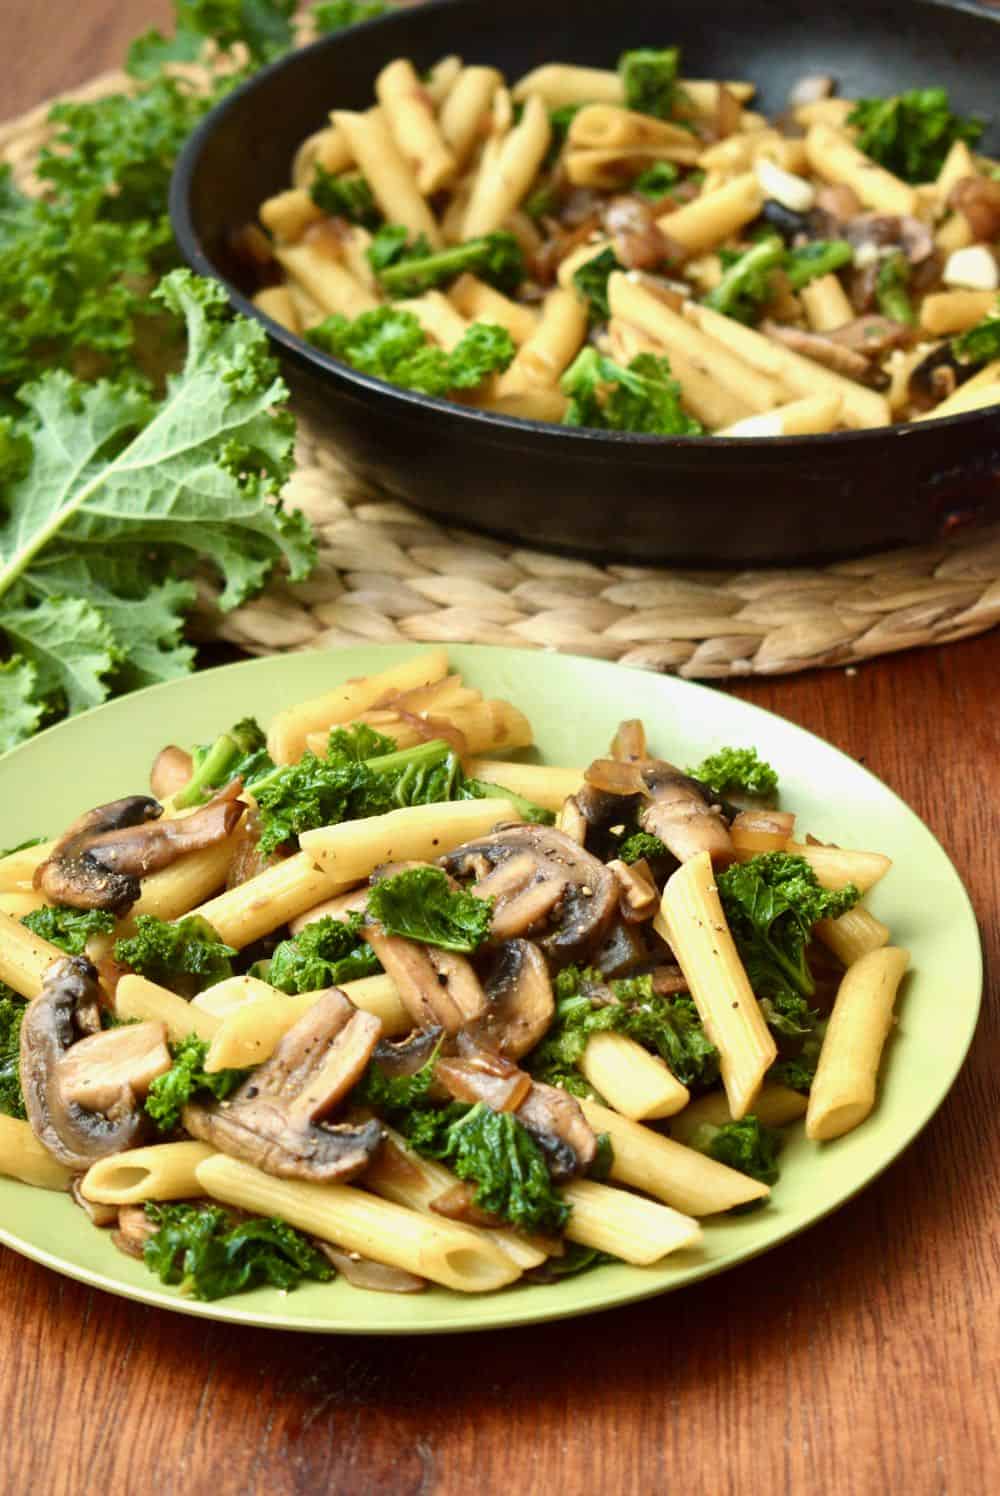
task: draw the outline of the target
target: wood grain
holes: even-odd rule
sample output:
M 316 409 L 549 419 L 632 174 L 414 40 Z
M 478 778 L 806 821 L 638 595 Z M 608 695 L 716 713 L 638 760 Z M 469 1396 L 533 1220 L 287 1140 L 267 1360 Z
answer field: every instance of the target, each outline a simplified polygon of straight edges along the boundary
M 0 1252 L 0 1491 L 14 1495 L 109 1490 L 175 1496 L 325 1493 L 576 1493 L 896 1493 L 957 1496 L 988 1491 L 1000 1438 L 1000 1265 L 996 1229 L 1000 1181 L 1000 1028 L 994 979 L 972 1054 L 949 1098 L 920 1141 L 881 1180 L 827 1222 L 761 1259 L 679 1294 L 561 1326 L 431 1340 L 328 1339 L 199 1323 L 103 1295 Z M 924 817 L 957 862 L 981 920 L 988 964 L 1000 954 L 998 827 L 1000 745 L 995 704 L 1000 638 L 907 654 L 863 667 L 737 687 L 734 692 L 812 729 L 868 765 Z M 12 113 L 117 62 L 129 37 L 166 15 L 152 0 L 86 0 L 56 7 L 8 0 L 0 9 L 0 45 L 6 68 L 5 113 Z

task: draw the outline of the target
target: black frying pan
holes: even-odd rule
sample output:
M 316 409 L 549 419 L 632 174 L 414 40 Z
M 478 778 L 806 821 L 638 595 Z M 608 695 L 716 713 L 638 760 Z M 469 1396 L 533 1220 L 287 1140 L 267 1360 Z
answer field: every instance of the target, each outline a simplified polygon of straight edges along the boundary
M 544 546 L 626 560 L 714 564 L 815 559 L 925 539 L 1000 514 L 1000 408 L 884 430 L 776 440 L 662 438 L 580 431 L 493 416 L 396 389 L 337 364 L 263 318 L 279 349 L 298 409 L 319 425 L 361 472 L 439 518 Z M 1000 147 L 1000 122 L 995 118 L 1000 77 L 1000 12 L 978 4 L 948 5 L 936 0 L 851 0 L 797 7 L 791 0 L 687 0 L 665 5 L 646 0 L 437 0 L 321 41 L 263 71 L 209 115 L 179 158 L 170 206 L 181 249 L 195 269 L 222 279 L 240 312 L 259 316 L 236 283 L 224 249 L 228 231 L 255 218 L 260 201 L 288 185 L 294 148 L 325 121 L 330 107 L 364 108 L 371 104 L 374 77 L 387 60 L 403 54 L 423 68 L 446 52 L 497 65 L 512 79 L 541 62 L 559 60 L 608 67 L 630 46 L 680 44 L 688 76 L 749 78 L 759 86 L 759 109 L 777 113 L 795 81 L 805 73 L 831 73 L 846 96 L 889 94 L 912 86 L 945 85 L 957 110 L 991 118 L 983 149 Z

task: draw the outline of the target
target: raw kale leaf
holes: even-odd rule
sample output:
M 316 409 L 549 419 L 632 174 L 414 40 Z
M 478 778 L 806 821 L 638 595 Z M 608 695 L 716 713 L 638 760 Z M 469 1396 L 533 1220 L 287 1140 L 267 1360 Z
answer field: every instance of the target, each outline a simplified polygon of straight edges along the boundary
M 583 349 L 562 377 L 561 388 L 570 398 L 564 421 L 567 425 L 599 429 L 633 431 L 662 435 L 693 435 L 702 433 L 703 427 L 682 408 L 678 383 L 671 378 L 668 359 L 644 352 L 633 358 L 626 368 L 599 354 L 595 347 Z
M 805 956 L 813 925 L 822 918 L 837 918 L 857 903 L 860 892 L 851 884 L 838 891 L 824 890 L 806 859 L 781 852 L 756 855 L 745 864 L 734 864 L 719 874 L 716 881 L 725 916 L 757 998 L 792 992 L 808 998 L 816 990 Z
M 414 313 L 388 304 L 362 313 L 352 321 L 341 315 L 330 316 L 306 333 L 307 339 L 317 347 L 366 374 L 431 396 L 444 397 L 454 390 L 476 388 L 491 373 L 504 371 L 514 359 L 515 345 L 507 330 L 487 322 L 474 322 L 451 352 L 431 344 Z
M 754 796 L 768 796 L 774 794 L 778 785 L 778 776 L 770 764 L 760 758 L 755 747 L 739 748 L 727 746 L 706 757 L 699 766 L 687 770 L 689 775 L 719 794 L 735 790 Z
M 181 1204 L 149 1204 L 145 1214 L 159 1228 L 144 1245 L 144 1264 L 165 1283 L 179 1285 L 183 1291 L 200 1300 L 214 1300 L 264 1284 L 283 1290 L 295 1289 L 304 1278 L 327 1282 L 335 1275 L 329 1260 L 300 1233 L 278 1218 L 254 1218 L 233 1224 L 231 1216 L 222 1207 Z
M 208 1043 L 191 1033 L 181 1042 L 170 1046 L 173 1063 L 171 1069 L 158 1076 L 151 1082 L 144 1108 L 161 1132 L 170 1133 L 179 1125 L 181 1109 L 199 1093 L 206 1093 L 219 1100 L 226 1099 L 250 1073 L 244 1069 L 225 1069 L 209 1073 L 204 1070 L 204 1062 L 209 1048 Z
M 377 974 L 382 968 L 373 950 L 361 937 L 362 916 L 354 911 L 341 921 L 327 916 L 305 926 L 298 935 L 279 944 L 268 962 L 255 967 L 253 974 L 262 976 L 273 986 L 288 994 L 314 991 Z
M 22 916 L 21 923 L 37 935 L 71 955 L 81 955 L 89 939 L 95 935 L 110 933 L 115 926 L 114 916 L 99 910 L 84 911 L 66 906 L 43 906 Z
M 756 1116 L 748 1115 L 739 1121 L 733 1121 L 720 1126 L 705 1122 L 697 1129 L 688 1141 L 688 1145 L 724 1164 L 768 1185 L 773 1185 L 779 1177 L 777 1158 L 782 1142 L 781 1133 L 762 1124 Z
M 0 536 L 0 631 L 17 666 L 2 679 L 17 711 L 0 725 L 0 750 L 20 740 L 31 712 L 76 711 L 100 703 L 116 684 L 116 673 L 135 669 L 144 680 L 170 678 L 189 663 L 190 655 L 176 646 L 182 610 L 194 595 L 188 583 L 171 579 L 207 560 L 226 580 L 221 604 L 231 608 L 260 586 L 282 557 L 294 578 L 306 575 L 314 553 L 304 516 L 286 513 L 274 497 L 291 470 L 292 419 L 273 410 L 286 396 L 262 328 L 246 320 L 228 318 L 223 288 L 178 270 L 162 281 L 156 299 L 186 322 L 188 344 L 184 369 L 170 380 L 160 403 L 141 390 L 101 381 L 91 387 L 53 370 L 18 393 L 29 414 L 19 425 L 33 447 L 29 470 L 7 487 Z
M 24 1100 L 20 1082 L 20 1054 L 19 1049 L 20 1027 L 27 1005 L 0 983 L 0 1113 L 22 1119 L 26 1116 Z
M 855 127 L 857 148 L 905 181 L 917 183 L 931 181 L 936 177 L 953 143 L 962 139 L 971 146 L 977 143 L 985 127 L 981 121 L 952 114 L 946 88 L 913 89 L 898 96 L 860 99 L 848 117 L 847 125 Z
M 175 32 L 169 39 L 153 28 L 131 44 L 126 67 L 133 77 L 146 78 L 154 76 L 169 62 L 190 62 L 199 60 L 208 40 L 225 55 L 237 47 L 244 49 L 254 67 L 262 66 L 288 51 L 294 40 L 293 17 L 299 0 L 174 0 Z
M 452 890 L 446 874 L 440 869 L 427 866 L 413 868 L 380 881 L 372 887 L 368 897 L 367 912 L 369 918 L 378 921 L 387 933 L 456 952 L 471 952 L 476 950 L 488 936 L 493 905 L 493 900 L 482 899 L 462 890 Z
M 212 926 L 198 915 L 189 915 L 171 923 L 150 915 L 138 915 L 135 936 L 118 940 L 113 948 L 115 959 L 150 980 L 190 996 L 232 975 L 231 958 L 237 954 L 235 949 L 221 942 Z

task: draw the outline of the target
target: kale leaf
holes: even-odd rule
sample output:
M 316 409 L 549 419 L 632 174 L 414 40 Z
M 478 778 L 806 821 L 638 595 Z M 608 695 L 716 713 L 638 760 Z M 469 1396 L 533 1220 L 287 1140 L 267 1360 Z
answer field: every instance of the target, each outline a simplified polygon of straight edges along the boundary
M 474 322 L 450 352 L 431 344 L 414 313 L 388 304 L 362 313 L 352 320 L 340 315 L 332 315 L 306 333 L 308 342 L 361 372 L 431 396 L 444 397 L 454 390 L 476 388 L 491 373 L 504 371 L 512 362 L 516 349 L 510 334 L 503 328 L 487 322 Z
M 875 291 L 878 307 L 883 315 L 909 327 L 915 324 L 916 318 L 909 293 L 910 267 L 906 256 L 901 250 L 894 250 L 880 260 L 876 275 Z
M 265 736 L 255 718 L 244 718 L 210 744 L 195 747 L 192 756 L 193 771 L 191 779 L 173 798 L 178 809 L 196 806 L 208 800 L 214 791 L 240 777 L 246 782 L 252 777 L 275 768 L 267 752 Z
M 198 61 L 209 40 L 222 54 L 230 54 L 238 47 L 256 68 L 276 59 L 290 48 L 294 39 L 293 18 L 299 0 L 173 0 L 176 19 L 174 35 L 168 38 L 153 28 L 131 44 L 126 67 L 132 76 L 140 78 L 154 77 L 166 63 Z
M 624 268 L 617 258 L 613 249 L 608 247 L 579 266 L 573 273 L 572 280 L 575 288 L 588 307 L 591 324 L 607 321 L 610 316 L 608 282 L 611 274 Z
M 631 185 L 631 191 L 647 198 L 652 201 L 660 201 L 678 181 L 678 169 L 673 163 L 665 161 L 657 161 L 640 172 Z
M 699 1126 L 688 1141 L 689 1146 L 724 1164 L 768 1185 L 773 1185 L 779 1177 L 777 1159 L 782 1143 L 780 1132 L 762 1125 L 756 1116 L 748 1115 L 739 1121 L 732 1121 L 721 1126 L 706 1122 Z
M 343 218 L 372 230 L 379 224 L 381 216 L 367 180 L 359 174 L 346 174 L 338 175 L 327 171 L 317 162 L 314 168 L 314 176 L 308 191 L 313 202 L 326 214 Z
M 965 365 L 982 365 L 1000 357 L 1000 295 L 998 295 L 995 308 L 973 327 L 951 339 L 951 349 L 958 362 Z
M 194 1298 L 211 1301 L 264 1284 L 286 1291 L 297 1287 L 305 1278 L 325 1282 L 335 1277 L 330 1261 L 303 1235 L 278 1218 L 253 1218 L 235 1223 L 223 1208 L 214 1205 L 148 1204 L 145 1213 L 158 1229 L 146 1242 L 143 1253 L 145 1265 L 165 1283 L 179 1286 Z
M 181 1108 L 200 1093 L 207 1093 L 219 1100 L 226 1099 L 250 1073 L 244 1069 L 225 1069 L 209 1073 L 205 1071 L 204 1064 L 209 1045 L 195 1034 L 191 1034 L 178 1044 L 170 1044 L 173 1063 L 170 1069 L 157 1077 L 151 1082 L 145 1103 L 145 1110 L 162 1133 L 172 1132 L 180 1123 Z
M 427 1095 L 433 1080 L 438 1047 L 434 1052 L 421 1068 L 412 1074 L 395 1076 L 389 1074 L 377 1059 L 372 1059 L 351 1094 L 351 1105 L 367 1106 L 391 1117 L 427 1104 Z
M 768 796 L 774 794 L 778 786 L 778 777 L 774 769 L 760 757 L 755 747 L 739 748 L 726 746 L 705 758 L 697 767 L 687 769 L 688 774 L 718 794 L 736 790 L 752 796 Z
M 668 855 L 668 849 L 660 838 L 650 833 L 639 831 L 625 837 L 617 847 L 617 855 L 620 860 L 631 865 L 641 859 L 651 859 Z
M 815 240 L 803 245 L 786 249 L 782 267 L 793 290 L 798 290 L 816 278 L 836 271 L 852 262 L 854 249 L 847 240 Z
M 343 921 L 327 916 L 306 925 L 298 935 L 279 944 L 268 962 L 257 963 L 252 974 L 258 975 L 283 992 L 293 994 L 319 990 L 379 973 L 382 968 L 372 948 L 361 938 L 362 916 L 353 911 Z
M 854 906 L 860 896 L 854 884 L 835 891 L 824 889 L 805 858 L 780 852 L 759 854 L 743 864 L 735 863 L 718 875 L 716 880 L 724 913 L 756 996 L 773 996 L 791 991 L 805 997 L 811 996 L 815 987 L 805 954 L 813 925 L 822 918 L 836 918 Z
M 212 926 L 200 916 L 190 915 L 169 923 L 152 915 L 139 915 L 136 920 L 136 932 L 134 936 L 118 940 L 114 947 L 114 958 L 138 974 L 189 997 L 232 975 L 231 958 L 237 954 L 236 950 L 221 942 Z
M 952 145 L 959 139 L 972 146 L 980 139 L 985 125 L 978 120 L 952 114 L 947 90 L 940 87 L 911 90 L 900 95 L 883 98 L 867 98 L 859 100 L 847 119 L 847 125 L 855 127 L 857 148 L 887 169 L 910 183 L 932 181 L 937 175 Z
M 20 1054 L 19 1050 L 20 1028 L 27 1005 L 0 984 L 0 1113 L 21 1119 L 25 1118 L 26 1113 L 20 1081 Z
M 389 8 L 382 0 L 323 0 L 313 6 L 309 14 L 316 29 L 320 34 L 328 34 L 376 19 L 385 14 Z
M 455 952 L 473 952 L 488 938 L 493 902 L 462 890 L 452 890 L 447 875 L 439 868 L 419 866 L 381 880 L 370 889 L 367 906 L 368 917 L 379 922 L 387 934 L 399 936 Z
M 671 118 L 682 98 L 682 92 L 678 85 L 680 54 L 677 46 L 660 50 L 645 48 L 625 52 L 619 59 L 618 71 L 623 83 L 625 105 L 628 109 L 663 119 Z
M 562 376 L 561 388 L 570 398 L 564 421 L 567 425 L 601 429 L 634 431 L 662 435 L 693 435 L 702 433 L 703 427 L 682 408 L 679 385 L 671 378 L 668 359 L 644 352 L 633 358 L 626 368 L 599 354 L 595 347 L 585 347 Z
M 92 936 L 110 933 L 114 927 L 115 921 L 113 916 L 101 910 L 81 910 L 65 906 L 43 906 L 23 916 L 20 922 L 35 934 L 71 955 L 81 955 L 88 941 Z
M 783 242 L 778 236 L 769 235 L 743 252 L 727 251 L 723 261 L 729 261 L 720 281 L 706 296 L 705 304 L 721 314 L 745 323 L 751 323 L 757 320 L 763 304 L 769 300 L 772 293 L 771 273 L 783 263 L 786 251 Z
M 422 237 L 416 245 L 399 250 L 387 259 L 384 244 L 380 251 L 379 236 L 398 232 L 396 226 L 390 226 L 376 235 L 368 254 L 382 286 L 389 295 L 396 297 L 417 296 L 428 290 L 449 283 L 462 273 L 471 273 L 507 294 L 515 291 L 525 276 L 523 253 L 517 240 L 509 232 L 499 231 L 433 252 Z

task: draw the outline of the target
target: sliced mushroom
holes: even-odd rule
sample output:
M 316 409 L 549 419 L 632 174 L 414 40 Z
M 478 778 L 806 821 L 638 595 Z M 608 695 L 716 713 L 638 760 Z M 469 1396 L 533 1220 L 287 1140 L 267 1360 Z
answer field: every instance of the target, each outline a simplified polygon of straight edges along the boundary
M 128 1090 L 137 1098 L 145 1097 L 153 1080 L 172 1067 L 165 1025 L 157 1020 L 124 1026 L 93 1034 L 74 1043 L 58 1064 L 58 1083 L 63 1100 L 92 1112 L 110 1113 Z
M 159 1229 L 147 1215 L 143 1205 L 125 1205 L 117 1208 L 118 1225 L 111 1235 L 112 1243 L 125 1255 L 142 1260 L 146 1243 Z
M 593 964 L 605 977 L 622 977 L 630 974 L 639 966 L 649 961 L 649 953 L 640 927 L 618 918 L 611 927 L 604 941 L 592 958 Z
M 646 735 L 644 725 L 639 719 L 629 719 L 621 723 L 612 741 L 610 752 L 613 759 L 628 763 L 640 762 L 649 757 Z
M 613 873 L 619 886 L 619 908 L 623 921 L 632 924 L 641 923 L 653 916 L 659 904 L 659 893 L 644 859 L 630 865 L 617 858 L 606 864 Z
M 70 1191 L 73 1201 L 86 1213 L 93 1224 L 101 1229 L 118 1224 L 119 1206 L 89 1201 L 82 1193 L 81 1186 L 83 1175 L 75 1175 L 72 1180 L 70 1186 Z
M 664 964 L 657 967 L 650 973 L 652 981 L 653 992 L 659 996 L 671 996 L 688 991 L 688 982 L 678 966 L 671 964 Z
M 184 1125 L 192 1135 L 277 1177 L 323 1182 L 352 1179 L 364 1169 L 381 1143 L 383 1132 L 379 1121 L 331 1124 L 323 1120 L 359 1079 L 374 1050 L 381 1024 L 372 1015 L 357 1011 L 342 992 L 331 988 L 283 1037 L 269 1060 L 254 1071 L 228 1101 L 208 1105 L 189 1103 L 182 1112 Z
M 557 1181 L 569 1179 L 586 1172 L 596 1156 L 597 1140 L 577 1101 L 565 1091 L 536 1081 L 515 1116 L 533 1135 L 545 1154 L 552 1178 Z
M 913 328 L 877 313 L 856 318 L 824 334 L 830 341 L 858 352 L 868 358 L 879 357 L 893 349 L 910 347 L 915 342 L 917 334 Z
M 158 800 L 162 800 L 179 791 L 189 782 L 193 772 L 193 760 L 190 754 L 176 745 L 169 745 L 160 751 L 153 763 L 150 774 L 150 788 L 153 794 Z
M 765 319 L 761 324 L 760 331 L 795 352 L 816 362 L 831 370 L 848 378 L 867 384 L 872 382 L 873 369 L 868 359 L 858 352 L 834 340 L 828 335 Z
M 45 975 L 40 995 L 29 1004 L 22 1021 L 20 1037 L 20 1068 L 27 1118 L 36 1137 L 58 1161 L 77 1171 L 87 1170 L 96 1160 L 135 1146 L 148 1129 L 148 1118 L 126 1080 L 106 1112 L 88 1109 L 65 1094 L 62 1081 L 62 1062 L 81 1036 L 81 1020 L 90 1029 L 99 1010 L 100 996 L 96 968 L 84 957 L 78 956 L 52 963 Z M 99 1036 L 110 1040 L 129 1041 L 127 1027 Z
M 547 964 L 537 945 L 522 939 L 512 939 L 502 943 L 496 951 L 484 982 L 487 1005 L 485 1013 L 468 1031 L 477 1041 L 501 1054 L 516 1060 L 536 1046 L 551 1024 L 554 1013 L 554 1000 Z
M 678 268 L 688 256 L 688 251 L 664 234 L 658 224 L 653 204 L 642 196 L 629 194 L 613 197 L 603 213 L 604 229 L 611 239 L 616 257 L 622 266 L 631 270 L 651 270 L 664 265 Z
M 435 1081 L 445 1087 L 451 1097 L 456 1100 L 473 1103 L 484 1102 L 495 1112 L 516 1111 L 526 1097 L 532 1083 L 529 1075 L 498 1053 L 469 1045 L 461 1056 L 440 1058 L 435 1065 Z
M 364 937 L 374 950 L 386 973 L 393 979 L 404 1006 L 417 1026 L 424 1029 L 440 1028 L 451 1035 L 480 1016 L 486 1008 L 486 996 L 471 964 L 464 956 L 435 947 L 423 945 L 399 936 L 389 936 L 376 924 L 367 924 L 363 930 Z
M 424 1030 L 416 1030 L 404 1039 L 396 1041 L 382 1040 L 376 1045 L 372 1058 L 380 1067 L 388 1078 L 399 1078 L 413 1075 L 425 1065 L 441 1044 L 444 1030 L 440 1027 Z
M 909 376 L 907 391 L 910 403 L 918 411 L 931 409 L 977 372 L 976 363 L 963 364 L 955 357 L 950 339 L 942 344 L 933 348 L 912 370 Z
M 358 1253 L 344 1251 L 318 1239 L 314 1239 L 313 1244 L 335 1267 L 352 1286 L 369 1291 L 393 1293 L 414 1293 L 423 1291 L 428 1285 L 426 1280 L 402 1269 L 375 1261 Z
M 445 1218 L 481 1228 L 497 1228 L 505 1224 L 502 1218 L 491 1212 L 483 1210 L 475 1204 L 475 1186 L 460 1181 L 429 1202 L 429 1209 Z
M 980 175 L 961 178 L 949 193 L 949 206 L 962 213 L 968 222 L 974 238 L 978 242 L 989 243 L 1000 236 L 1000 181 Z
M 580 846 L 585 846 L 588 822 L 581 808 L 577 797 L 573 794 L 565 800 L 560 810 L 557 820 L 557 828 Z
M 640 811 L 639 821 L 643 830 L 659 837 L 678 860 L 683 862 L 707 850 L 715 866 L 726 866 L 735 859 L 735 851 L 719 805 L 712 803 L 699 783 L 664 761 L 651 761 L 642 770 L 643 783 L 651 802 Z
M 816 207 L 819 211 L 828 215 L 840 225 L 862 215 L 863 205 L 860 199 L 851 187 L 843 183 L 837 184 L 825 184 L 818 189 L 816 199 Z
M 551 959 L 564 962 L 583 956 L 598 943 L 613 918 L 617 901 L 616 882 L 605 866 L 563 833 L 550 827 L 519 824 L 499 830 L 478 841 L 457 848 L 440 859 L 441 865 L 457 876 L 476 874 L 483 865 L 493 869 L 474 886 L 477 895 L 496 898 L 491 929 L 495 939 L 531 934 Z
M 162 806 L 150 797 L 132 796 L 93 809 L 77 820 L 56 843 L 48 859 L 37 868 L 33 882 L 51 901 L 84 909 L 100 908 L 121 916 L 139 898 L 139 879 L 168 865 L 186 853 L 219 843 L 233 831 L 245 807 L 234 799 L 217 798 L 192 816 L 161 821 Z

